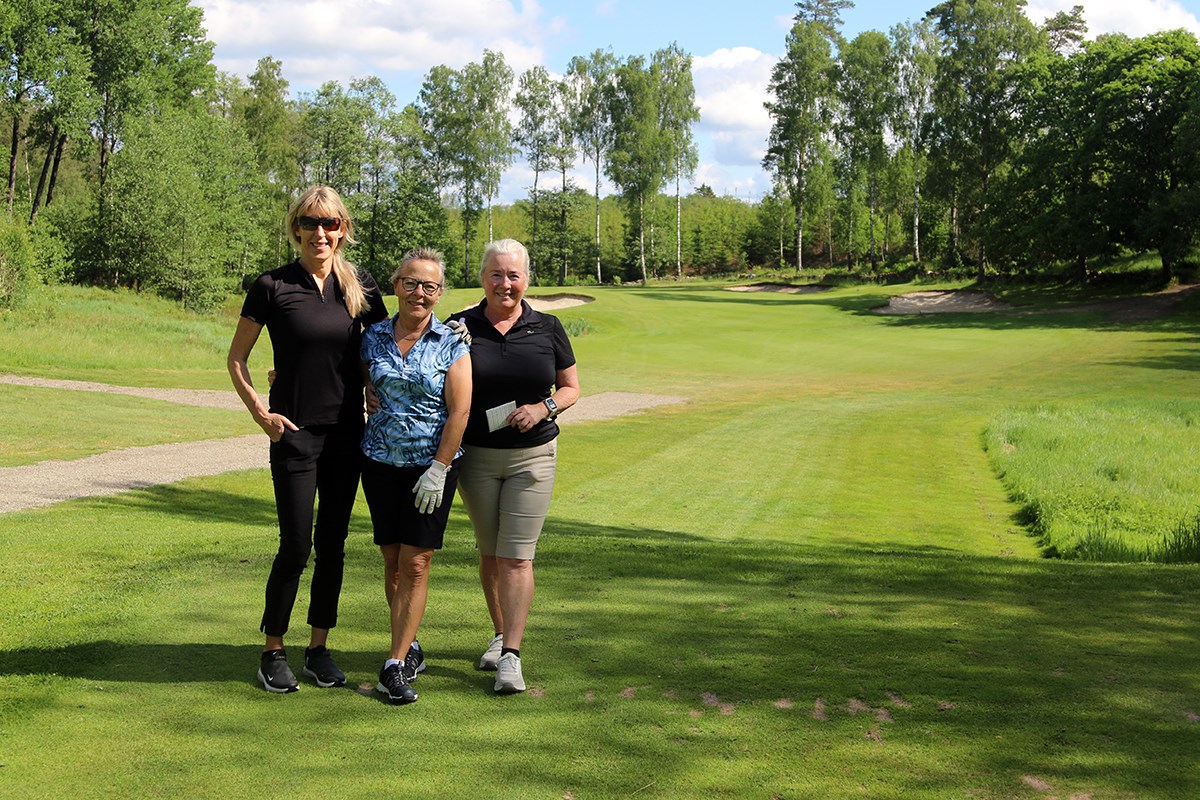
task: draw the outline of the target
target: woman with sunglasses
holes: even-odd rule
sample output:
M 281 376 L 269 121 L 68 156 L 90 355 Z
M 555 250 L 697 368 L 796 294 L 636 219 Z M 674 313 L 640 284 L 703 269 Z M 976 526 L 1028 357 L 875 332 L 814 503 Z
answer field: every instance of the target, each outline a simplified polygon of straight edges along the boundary
M 280 530 L 279 546 L 268 577 L 261 628 L 266 640 L 257 677 L 267 692 L 292 693 L 300 687 L 287 662 L 283 640 L 309 554 L 315 550 L 308 616 L 311 636 L 302 671 L 321 687 L 344 686 L 345 678 L 327 648 L 328 631 L 336 625 L 344 562 L 344 545 L 361 470 L 360 444 L 364 427 L 363 379 L 358 355 L 363 328 L 388 317 L 379 288 L 369 275 L 344 259 L 344 246 L 354 243 L 351 220 L 341 197 L 330 187 L 313 186 L 291 205 L 286 218 L 286 232 L 298 256 L 297 260 L 258 277 L 248 290 L 226 362 L 235 388 L 254 420 L 270 438 L 270 462 Z M 276 376 L 270 387 L 269 404 L 265 406 L 253 387 L 247 362 L 264 325 L 271 340 Z M 319 497 L 319 507 L 314 521 L 314 503 Z
M 396 315 L 366 329 L 360 355 L 379 408 L 369 416 L 362 444 L 364 457 L 362 485 L 370 510 L 376 544 L 380 547 L 385 567 L 385 592 L 391 612 L 391 650 L 381 669 L 377 690 L 393 703 L 412 703 L 419 697 L 410 684 L 424 667 L 424 656 L 415 638 L 425 611 L 430 569 L 434 551 L 441 548 L 457 483 L 457 461 L 470 407 L 472 378 L 469 348 L 455 332 L 435 318 L 433 311 L 443 292 L 445 270 L 441 252 L 424 247 L 407 252 L 390 279 L 399 304 Z

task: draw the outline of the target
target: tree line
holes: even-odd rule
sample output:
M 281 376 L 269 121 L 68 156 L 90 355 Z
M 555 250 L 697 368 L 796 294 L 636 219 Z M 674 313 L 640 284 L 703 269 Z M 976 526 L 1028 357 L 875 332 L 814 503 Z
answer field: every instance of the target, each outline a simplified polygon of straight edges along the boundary
M 982 280 L 990 274 L 1033 273 L 1066 263 L 1081 280 L 1119 253 L 1155 251 L 1161 256 L 1164 276 L 1169 279 L 1191 259 L 1200 212 L 1200 48 L 1194 35 L 1181 29 L 1135 38 L 1113 33 L 1088 41 L 1082 5 L 1035 24 L 1024 14 L 1025 0 L 947 0 L 934 6 L 921 20 L 892 27 L 889 32 L 867 31 L 847 41 L 840 35 L 841 12 L 853 5 L 849 0 L 802 0 L 770 83 L 772 128 L 763 165 L 774 178 L 776 199 L 784 206 L 777 229 L 784 259 L 783 236 L 793 237 L 791 255 L 798 270 L 809 258 L 841 248 L 851 262 L 859 258 L 874 272 L 897 253 L 916 262 L 969 270 Z
M 772 125 L 762 161 L 772 189 L 753 203 L 716 195 L 707 185 L 682 193 L 698 164 L 693 129 L 699 119 L 690 56 L 674 43 L 647 56 L 619 57 L 605 49 L 572 59 L 561 77 L 537 66 L 518 76 L 495 50 L 458 69 L 437 65 L 425 75 L 417 96 L 405 105 L 374 75 L 332 82 L 293 97 L 280 61 L 265 55 L 246 79 L 216 70 L 199 9 L 182 0 L 26 0 L 0 8 L 0 91 L 10 140 L 4 215 L 0 217 L 0 302 L 13 295 L 21 275 L 157 291 L 196 309 L 212 307 L 244 278 L 291 258 L 280 223 L 290 196 L 313 182 L 328 183 L 344 195 L 355 219 L 354 261 L 382 278 L 412 245 L 433 245 L 447 253 L 452 283 L 469 286 L 482 243 L 498 233 L 529 243 L 536 280 L 545 283 L 613 282 L 770 267 L 838 269 L 874 274 L 916 266 L 988 274 L 1033 273 L 1068 264 L 1082 278 L 1119 253 L 1157 251 L 1169 277 L 1191 259 L 1200 204 L 1197 133 L 1200 128 L 1200 46 L 1192 34 L 1179 30 L 1137 38 L 1107 34 L 1089 42 L 1081 6 L 1034 25 L 1024 14 L 1025 0 L 946 0 L 915 21 L 843 39 L 840 16 L 850 0 L 801 0 L 768 86 Z M 519 159 L 533 177 L 523 200 L 499 205 L 501 175 Z M 576 187 L 570 175 L 581 164 L 595 176 L 591 194 Z
M 196 309 L 214 306 L 242 277 L 287 261 L 289 244 L 279 225 L 290 197 L 309 183 L 325 183 L 340 191 L 354 215 L 355 262 L 380 277 L 388 275 L 403 252 L 416 245 L 436 245 L 448 254 L 451 282 L 469 285 L 483 238 L 491 239 L 501 176 L 519 157 L 527 160 L 535 181 L 503 233 L 527 239 L 538 279 L 544 282 L 646 278 L 656 269 L 664 228 L 654 229 L 659 189 L 674 179 L 677 232 L 683 205 L 679 186 L 695 172 L 696 152 L 691 130 L 698 117 L 689 56 L 673 44 L 647 57 L 618 58 L 607 50 L 575 58 L 560 79 L 538 66 L 516 77 L 501 53 L 485 49 L 481 59 L 456 70 L 441 64 L 430 69 L 413 101 L 403 105 L 375 75 L 328 83 L 293 97 L 279 60 L 265 55 L 246 79 L 215 70 L 200 11 L 183 0 L 32 0 L 0 9 L 0 86 L 11 131 L 5 201 L 8 220 L 0 234 L 7 264 L 28 260 L 44 276 L 94 284 L 154 289 Z M 569 175 L 580 158 L 593 162 L 598 182 L 589 204 Z M 612 247 L 611 205 L 600 192 L 606 179 L 617 190 L 626 218 Z M 675 271 L 682 273 L 683 244 L 676 234 Z

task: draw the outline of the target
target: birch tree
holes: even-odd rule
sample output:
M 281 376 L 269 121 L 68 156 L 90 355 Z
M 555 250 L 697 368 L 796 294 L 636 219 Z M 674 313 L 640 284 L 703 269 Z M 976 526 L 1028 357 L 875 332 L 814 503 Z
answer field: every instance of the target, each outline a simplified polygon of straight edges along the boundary
M 915 23 L 901 23 L 891 29 L 892 50 L 895 56 L 897 100 L 891 122 L 891 129 L 900 146 L 910 154 L 912 166 L 912 244 L 914 260 L 919 263 L 921 259 L 920 237 L 922 180 L 928 156 L 924 135 L 931 112 L 938 43 L 932 23 L 927 17 Z
M 660 124 L 665 135 L 668 154 L 666 165 L 666 178 L 675 182 L 676 238 L 675 264 L 677 276 L 682 276 L 682 213 L 680 184 L 683 177 L 693 178 L 698 161 L 698 154 L 691 126 L 701 118 L 695 100 L 695 92 L 691 68 L 692 57 L 680 49 L 676 43 L 672 43 L 669 47 L 655 52 L 653 66 L 658 82 Z
M 568 95 L 571 105 L 570 112 L 575 136 L 586 159 L 592 161 L 594 167 L 595 231 L 595 271 L 597 283 L 602 283 L 601 252 L 601 205 L 600 201 L 601 179 L 605 160 L 612 147 L 614 135 L 610 100 L 617 61 L 611 51 L 597 49 L 589 56 L 572 58 L 568 67 L 566 80 L 570 89 Z
M 769 91 L 774 99 L 764 104 L 773 121 L 763 165 L 786 190 L 796 214 L 796 268 L 799 273 L 803 268 L 804 214 L 809 174 L 816 162 L 819 142 L 831 129 L 834 86 L 833 72 L 835 65 L 829 40 L 820 24 L 813 22 L 796 22 L 788 34 L 786 52 L 772 70 Z

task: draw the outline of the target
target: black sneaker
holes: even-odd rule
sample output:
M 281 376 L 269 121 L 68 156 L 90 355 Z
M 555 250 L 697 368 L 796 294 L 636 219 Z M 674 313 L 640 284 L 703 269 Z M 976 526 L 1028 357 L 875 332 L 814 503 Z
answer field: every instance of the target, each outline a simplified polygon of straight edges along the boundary
M 418 699 L 418 695 L 411 686 L 400 663 L 389 666 L 386 666 L 381 670 L 376 690 L 386 695 L 389 701 L 395 704 L 404 704 L 414 702 Z
M 326 688 L 345 685 L 346 679 L 344 672 L 340 670 L 332 658 L 330 651 L 324 646 L 319 646 L 314 648 L 306 649 L 303 674 L 314 679 L 319 687 Z
M 423 651 L 418 642 L 414 640 L 411 645 L 403 664 L 406 679 L 411 683 L 415 681 L 418 674 L 426 669 L 425 659 Z
M 298 691 L 299 687 L 297 680 L 287 664 L 285 651 L 281 649 L 263 653 L 259 670 L 257 676 L 259 681 L 267 691 L 275 693 L 290 693 Z

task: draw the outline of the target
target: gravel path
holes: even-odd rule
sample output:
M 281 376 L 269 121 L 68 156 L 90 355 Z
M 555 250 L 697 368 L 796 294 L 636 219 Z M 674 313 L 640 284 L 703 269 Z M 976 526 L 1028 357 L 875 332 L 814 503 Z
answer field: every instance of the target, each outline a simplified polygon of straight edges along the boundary
M 45 461 L 30 465 L 0 468 L 0 513 L 44 506 L 81 497 L 112 495 L 130 490 L 232 471 L 268 467 L 268 441 L 263 433 L 243 436 L 182 443 L 125 448 L 76 460 Z M 0 374 L 0 383 L 81 391 L 123 394 L 193 406 L 244 409 L 234 391 L 137 388 L 79 381 L 40 379 Z M 558 420 L 563 425 L 610 419 L 657 406 L 685 403 L 685 398 L 665 395 L 608 392 L 583 397 Z

